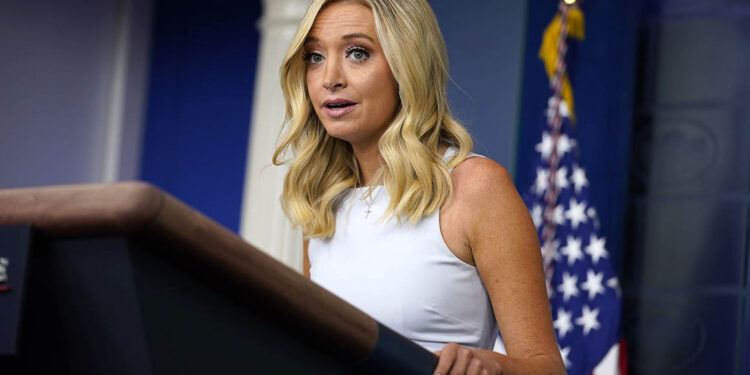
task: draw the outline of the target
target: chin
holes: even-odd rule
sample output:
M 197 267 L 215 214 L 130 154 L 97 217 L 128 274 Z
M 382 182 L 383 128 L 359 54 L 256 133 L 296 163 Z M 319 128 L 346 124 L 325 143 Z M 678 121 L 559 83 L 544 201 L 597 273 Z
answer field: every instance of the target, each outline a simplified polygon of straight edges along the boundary
M 354 121 L 350 120 L 346 121 L 340 120 L 330 120 L 321 122 L 328 135 L 334 138 L 342 140 L 351 144 L 352 145 L 365 145 L 371 143 L 368 141 L 374 137 L 379 137 L 378 129 L 374 129 L 364 124 L 360 121 Z
M 327 132 L 330 137 L 338 139 L 346 142 L 352 144 L 350 143 L 356 142 L 357 138 L 353 135 L 345 132 L 329 132 L 331 131 Z
M 329 136 L 351 143 L 352 141 L 357 139 L 357 132 L 353 130 L 351 126 L 344 124 L 324 124 L 324 128 Z

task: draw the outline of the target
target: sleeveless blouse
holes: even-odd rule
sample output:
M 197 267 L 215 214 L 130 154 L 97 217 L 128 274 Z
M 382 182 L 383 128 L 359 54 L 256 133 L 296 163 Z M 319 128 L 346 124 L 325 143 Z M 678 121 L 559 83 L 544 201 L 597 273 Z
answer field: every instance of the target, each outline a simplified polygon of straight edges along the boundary
M 489 298 L 476 268 L 457 258 L 446 245 L 440 229 L 439 212 L 423 218 L 414 225 L 399 223 L 396 218 L 386 221 L 379 220 L 389 203 L 389 197 L 383 186 L 378 186 L 368 195 L 368 188 L 349 189 L 335 213 L 336 226 L 334 235 L 327 239 L 311 239 L 308 248 L 311 280 L 368 314 L 380 322 L 430 351 L 440 350 L 446 343 L 453 342 L 472 348 L 492 349 L 497 335 L 497 326 Z M 443 158 L 447 161 L 457 150 L 450 147 Z

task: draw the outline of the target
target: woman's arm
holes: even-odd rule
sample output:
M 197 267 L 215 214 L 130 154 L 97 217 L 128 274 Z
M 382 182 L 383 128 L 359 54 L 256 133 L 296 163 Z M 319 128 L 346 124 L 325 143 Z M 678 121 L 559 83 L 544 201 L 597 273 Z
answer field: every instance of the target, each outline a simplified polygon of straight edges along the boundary
M 483 283 L 489 295 L 508 355 L 503 355 L 490 351 L 464 348 L 454 344 L 446 345 L 441 352 L 436 374 L 489 374 L 564 374 L 565 370 L 555 339 L 543 273 L 541 254 L 536 232 L 528 212 L 516 190 L 508 173 L 503 167 L 491 160 L 482 158 L 472 158 L 459 165 L 453 172 L 455 190 L 451 205 L 459 208 L 462 236 L 468 246 Z

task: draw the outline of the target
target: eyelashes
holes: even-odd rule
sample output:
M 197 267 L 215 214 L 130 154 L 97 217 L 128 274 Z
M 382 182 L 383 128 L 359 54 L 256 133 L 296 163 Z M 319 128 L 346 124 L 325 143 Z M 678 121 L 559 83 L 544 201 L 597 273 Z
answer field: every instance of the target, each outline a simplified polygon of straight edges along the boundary
M 315 65 L 323 61 L 323 57 L 321 54 L 317 53 L 312 53 L 304 52 L 302 56 L 303 60 L 307 62 L 309 66 L 310 65 Z
M 361 62 L 365 61 L 370 57 L 370 53 L 365 47 L 361 46 L 353 46 L 346 49 L 346 57 L 351 59 L 356 62 Z
M 366 48 L 362 46 L 352 46 L 345 49 L 344 56 L 351 61 L 355 63 L 360 63 L 364 62 L 369 59 L 371 55 L 370 51 Z M 326 59 L 323 55 L 317 52 L 304 52 L 302 55 L 302 59 L 307 62 L 308 66 L 313 66 L 321 63 Z

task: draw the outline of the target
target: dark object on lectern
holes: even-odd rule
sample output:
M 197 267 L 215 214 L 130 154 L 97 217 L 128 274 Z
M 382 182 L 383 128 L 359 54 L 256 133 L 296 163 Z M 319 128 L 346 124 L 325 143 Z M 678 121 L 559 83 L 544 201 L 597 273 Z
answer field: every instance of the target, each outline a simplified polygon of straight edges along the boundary
M 18 332 L 18 339 L 0 339 L 0 373 L 5 374 L 311 374 L 431 374 L 438 358 L 258 250 L 224 228 L 160 190 L 141 182 L 110 185 L 86 185 L 7 190 L 0 190 L 0 248 L 14 250 L 9 269 L 11 291 L 0 293 L 0 311 L 18 311 L 21 318 L 11 322 L 0 314 L 0 333 Z
M 26 266 L 30 247 L 31 229 L 29 225 L 17 225 L 15 226 L 0 226 L 0 356 L 16 355 L 18 351 L 18 339 L 20 332 L 21 313 L 26 279 Z

